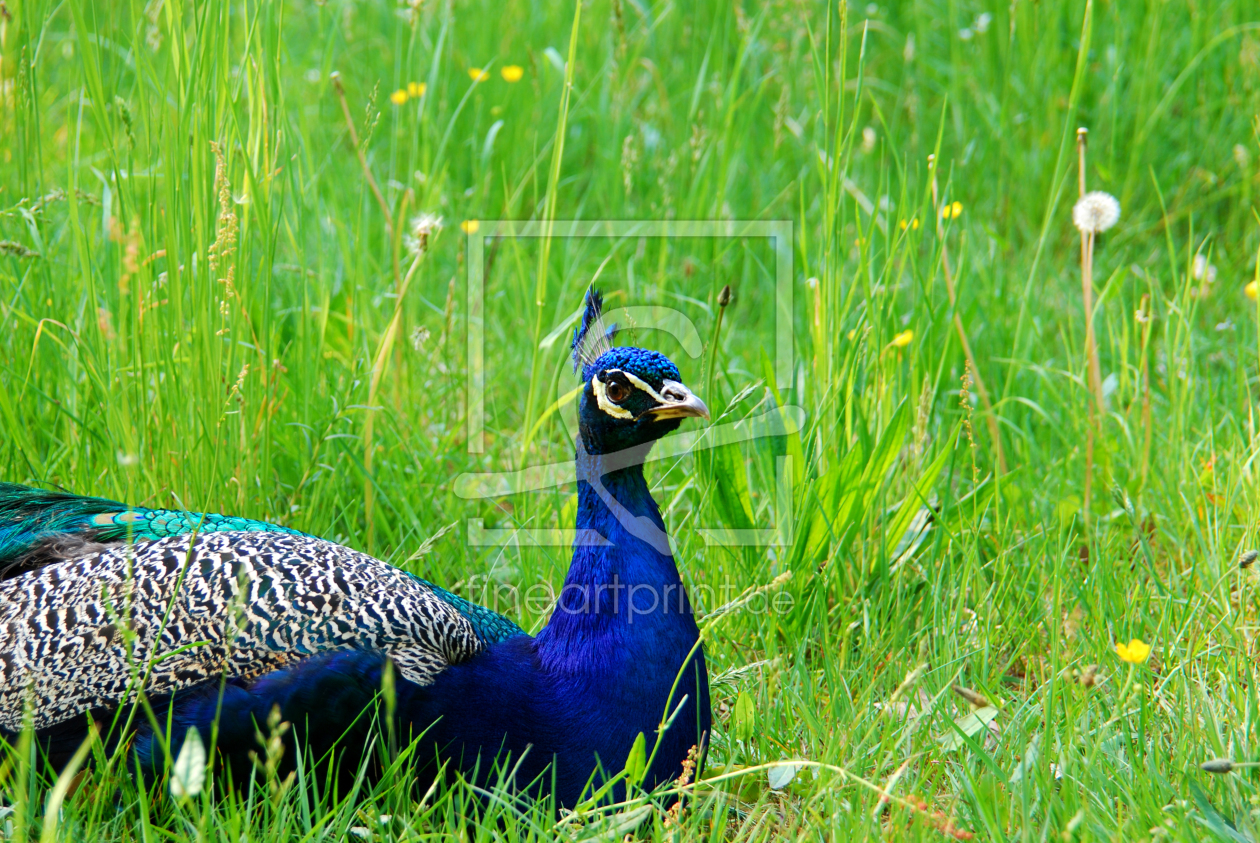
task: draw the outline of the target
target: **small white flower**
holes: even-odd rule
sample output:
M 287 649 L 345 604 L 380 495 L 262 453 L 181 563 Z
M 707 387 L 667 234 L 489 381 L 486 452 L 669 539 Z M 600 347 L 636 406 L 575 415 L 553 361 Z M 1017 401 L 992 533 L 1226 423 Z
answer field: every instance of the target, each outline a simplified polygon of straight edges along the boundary
M 959 31 L 959 38 L 964 41 L 970 41 L 974 37 L 974 33 L 972 29 L 968 27 L 969 28 L 964 28 Z
M 1202 254 L 1196 254 L 1192 263 L 1192 275 L 1195 280 L 1204 281 L 1208 284 L 1213 284 L 1216 279 L 1217 273 L 1217 268 L 1208 262 L 1206 257 Z
M 1094 191 L 1084 195 L 1073 207 L 1073 223 L 1083 233 L 1099 233 L 1107 231 L 1118 222 L 1120 215 L 1120 205 L 1114 196 L 1102 191 Z
M 185 801 L 200 794 L 206 784 L 206 751 L 199 732 L 195 727 L 189 727 L 171 773 L 169 786 L 172 797 L 178 801 Z
M 864 153 L 869 153 L 873 151 L 875 147 L 877 139 L 877 135 L 873 127 L 867 126 L 862 130 L 862 143 L 861 148 Z
M 992 22 L 992 15 L 987 12 L 979 14 L 974 26 L 976 32 L 981 34 L 986 33 Z
M 427 251 L 431 235 L 442 226 L 442 217 L 429 213 L 424 213 L 413 217 L 410 223 L 409 232 L 404 238 L 404 248 L 413 258 L 417 257 Z

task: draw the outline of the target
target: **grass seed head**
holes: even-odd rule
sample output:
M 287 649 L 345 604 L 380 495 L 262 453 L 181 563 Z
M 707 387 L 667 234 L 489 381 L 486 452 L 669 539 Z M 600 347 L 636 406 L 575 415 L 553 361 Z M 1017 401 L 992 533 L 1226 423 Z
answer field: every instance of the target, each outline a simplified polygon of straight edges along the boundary
M 990 707 L 992 704 L 984 695 L 974 690 L 958 684 L 954 684 L 951 689 L 969 704 L 977 709 Z
M 1247 570 L 1253 565 L 1258 557 L 1260 557 L 1260 551 L 1250 550 L 1242 554 L 1238 563 L 1240 569 Z

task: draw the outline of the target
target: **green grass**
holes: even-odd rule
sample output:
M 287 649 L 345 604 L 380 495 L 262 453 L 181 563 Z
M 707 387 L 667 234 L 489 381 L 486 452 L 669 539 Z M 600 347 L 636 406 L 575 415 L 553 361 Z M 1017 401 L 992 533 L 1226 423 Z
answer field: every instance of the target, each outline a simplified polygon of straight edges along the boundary
M 471 583 L 559 584 L 568 560 L 566 547 L 472 546 L 468 519 L 504 530 L 571 525 L 572 486 L 481 501 L 455 495 L 456 476 L 571 459 L 565 412 L 543 413 L 573 386 L 562 346 L 541 341 L 571 315 L 597 267 L 614 305 L 666 304 L 692 319 L 706 345 L 701 359 L 641 325 L 631 336 L 670 353 L 709 406 L 735 420 L 780 402 L 805 409 L 802 431 L 653 465 L 686 582 L 734 595 L 791 571 L 777 612 L 747 607 L 713 623 L 708 639 L 717 725 L 708 774 L 680 824 L 711 839 L 944 839 L 935 811 L 984 840 L 1260 839 L 1260 782 L 1252 770 L 1213 779 L 1196 767 L 1210 757 L 1257 758 L 1257 583 L 1236 558 L 1257 542 L 1257 307 L 1242 291 L 1256 274 L 1260 17 L 1241 2 L 982 3 L 938 0 L 850 7 L 845 18 L 816 4 L 592 0 L 575 27 L 572 4 L 398 2 L 228 3 L 5 0 L 0 33 L 0 477 L 147 503 L 265 517 L 340 540 L 479 598 Z M 411 794 L 404 771 L 340 804 L 304 778 L 285 793 L 179 804 L 100 766 L 51 818 L 47 778 L 19 752 L 0 767 L 15 834 L 79 840 L 341 840 L 357 825 L 388 841 L 448 834 L 515 840 L 556 836 L 545 809 L 499 806 L 472 828 L 460 820 L 469 789 Z M 475 219 L 791 220 L 794 366 L 789 382 L 773 382 L 774 254 L 767 240 L 505 240 L 487 249 L 485 453 L 467 449 L 467 241 L 458 223 Z M 1096 326 L 1108 400 L 1085 507 L 1087 407 L 1079 238 L 1072 226 L 1078 125 L 1089 127 L 1088 185 L 1117 195 L 1124 213 L 1095 256 Z M 795 528 L 790 548 L 707 546 L 699 528 L 782 525 L 790 509 Z M 446 221 L 399 303 L 404 221 L 421 210 Z M 964 323 L 995 413 L 959 402 L 965 360 L 951 320 Z M 397 226 L 390 230 L 349 140 L 330 72 L 339 70 L 363 152 Z M 988 734 L 952 727 L 978 723 L 953 683 L 976 689 L 998 709 Z M 963 206 L 936 236 L 927 156 L 937 154 L 940 198 Z M 920 543 L 897 547 L 924 494 L 941 509 Z M 235 240 L 227 247 L 212 141 L 222 145 Z M 564 836 L 625 836 L 589 812 L 566 823 Z M 791 758 L 816 765 L 771 790 L 764 765 Z M 1154 645 L 1149 662 L 1130 668 L 1112 648 L 1134 636 Z M 776 499 L 776 457 L 794 456 L 790 500 Z M 640 839 L 674 836 L 656 810 L 632 833 Z M 852 775 L 929 806 L 888 805 Z M 1204 296 L 1191 272 L 1198 253 L 1218 268 Z M 528 630 L 545 622 L 545 605 L 508 612 Z M 1010 473 L 1000 476 L 988 421 L 997 421 Z M 394 106 L 390 92 L 424 82 L 426 96 Z M 717 292 L 728 283 L 735 297 L 716 333 Z M 946 247 L 958 295 L 951 309 L 941 257 Z M 1133 318 L 1148 295 L 1153 322 Z

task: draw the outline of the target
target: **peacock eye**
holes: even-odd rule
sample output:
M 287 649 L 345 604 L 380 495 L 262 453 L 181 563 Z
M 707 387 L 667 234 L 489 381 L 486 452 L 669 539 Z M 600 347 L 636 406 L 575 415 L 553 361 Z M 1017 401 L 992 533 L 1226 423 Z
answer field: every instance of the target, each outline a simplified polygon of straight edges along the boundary
M 609 399 L 615 403 L 620 403 L 628 397 L 629 393 L 629 388 L 625 385 L 616 381 L 607 384 L 606 393 Z

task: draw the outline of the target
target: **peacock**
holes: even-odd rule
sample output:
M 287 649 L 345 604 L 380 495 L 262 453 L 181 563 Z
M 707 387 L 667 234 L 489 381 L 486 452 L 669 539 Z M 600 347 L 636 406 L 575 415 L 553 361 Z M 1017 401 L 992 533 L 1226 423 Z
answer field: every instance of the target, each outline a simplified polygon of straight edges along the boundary
M 366 768 L 384 717 L 394 737 L 416 742 L 417 781 L 457 772 L 474 781 L 506 780 L 522 793 L 553 794 L 557 804 L 571 807 L 607 783 L 624 792 L 616 777 L 644 735 L 643 787 L 652 788 L 689 770 L 709 740 L 711 713 L 705 657 L 694 614 L 642 466 L 651 446 L 691 417 L 710 418 L 705 403 L 686 387 L 674 362 L 658 351 L 614 345 L 615 329 L 604 325 L 601 295 L 591 288 L 573 337 L 572 358 L 584 384 L 578 403 L 576 536 L 570 565 L 552 615 L 535 637 L 505 617 L 349 547 L 278 525 L 231 516 L 134 507 L 108 500 L 0 483 L 0 736 L 9 741 L 30 728 L 50 765 L 64 764 L 95 727 L 108 745 L 133 754 L 130 766 L 160 777 L 194 730 L 235 782 L 251 774 L 251 755 L 278 716 L 289 725 L 283 740 L 349 777 Z

